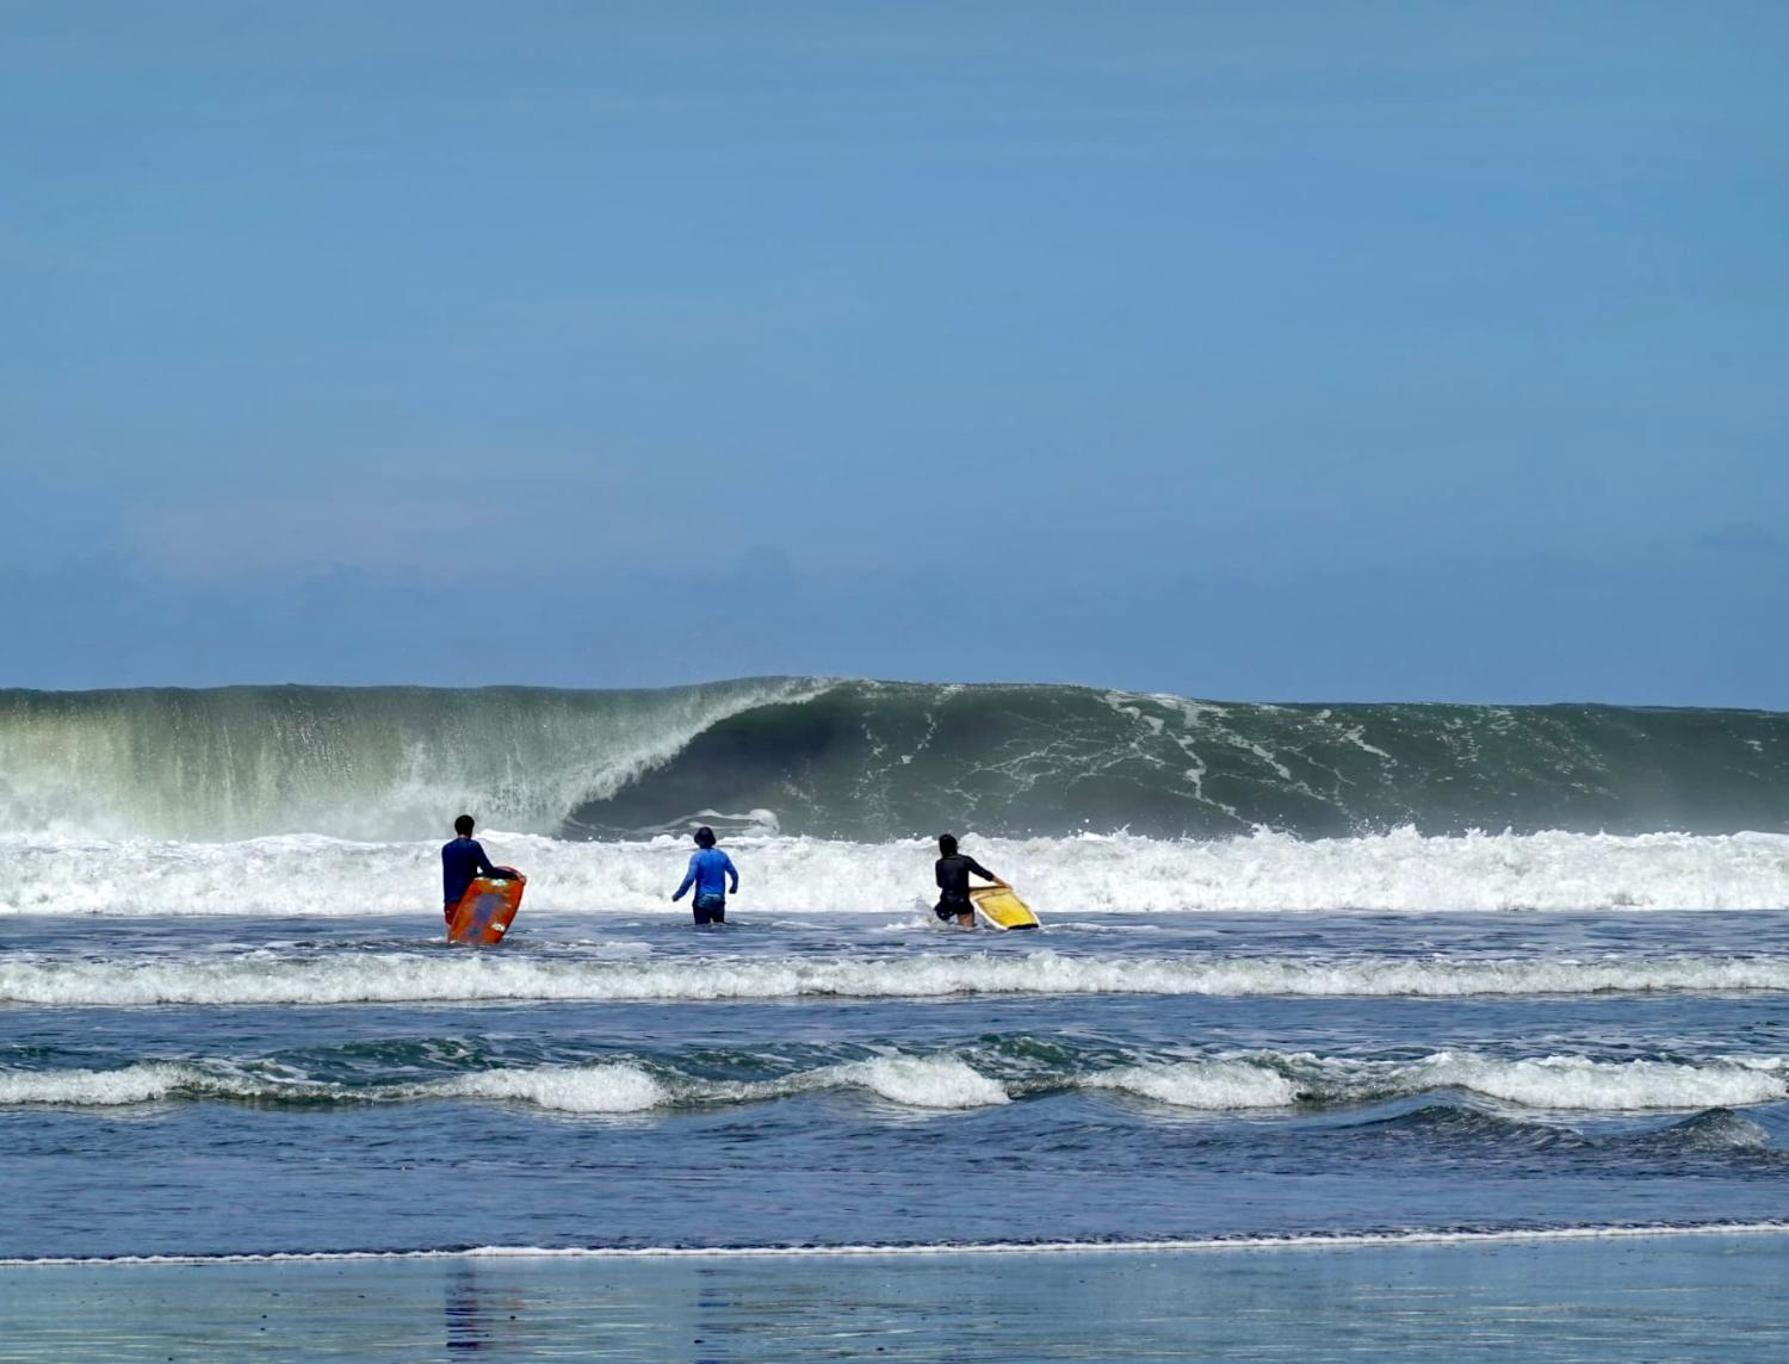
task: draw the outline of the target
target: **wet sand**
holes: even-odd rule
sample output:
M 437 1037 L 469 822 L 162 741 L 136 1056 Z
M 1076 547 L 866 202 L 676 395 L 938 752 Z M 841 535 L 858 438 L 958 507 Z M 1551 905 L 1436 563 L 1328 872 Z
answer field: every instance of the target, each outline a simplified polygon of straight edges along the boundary
M 0 1269 L 0 1360 L 457 1359 L 472 1351 L 490 1359 L 572 1358 L 715 1361 L 805 1358 L 920 1360 L 1224 1358 L 1317 1360 L 1449 1356 L 1451 1360 L 1757 1359 L 1789 1355 L 1789 1235 L 1755 1234 L 1227 1250 L 612 1259 L 515 1256 L 265 1262 L 46 1265 Z

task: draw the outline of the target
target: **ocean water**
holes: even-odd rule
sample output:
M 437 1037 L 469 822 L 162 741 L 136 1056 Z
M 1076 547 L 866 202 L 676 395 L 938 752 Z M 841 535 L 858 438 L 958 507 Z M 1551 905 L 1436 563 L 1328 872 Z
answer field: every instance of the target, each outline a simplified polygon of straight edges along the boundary
M 14 1276 L 133 1264 L 431 1263 L 441 1254 L 729 1252 L 741 1256 L 1066 1253 L 1074 1247 L 1379 1247 L 1534 1236 L 1578 1244 L 1633 1230 L 1789 1229 L 1789 837 L 1775 811 L 1779 717 L 1712 712 L 1472 713 L 1399 721 L 1314 708 L 1300 714 L 1064 689 L 999 713 L 1037 727 L 1026 761 L 1004 739 L 963 759 L 1027 789 L 1098 760 L 1066 740 L 1091 705 L 1132 738 L 1099 740 L 1159 777 L 1111 827 L 984 826 L 989 786 L 925 798 L 1041 911 L 1040 933 L 963 932 L 936 924 L 915 795 L 789 721 L 829 705 L 859 719 L 876 688 L 793 681 L 642 694 L 241 691 L 10 697 L 0 719 L 0 807 L 13 822 L 0 908 L 0 1259 Z M 454 949 L 439 940 L 437 831 L 462 805 L 535 814 L 482 837 L 532 878 L 517 928 L 499 950 Z M 1379 802 L 1457 783 L 1495 814 L 1484 764 L 1501 763 L 1506 795 L 1551 779 L 1550 809 L 1621 808 L 1616 824 L 1509 818 L 1456 828 L 1466 796 L 1338 833 L 1329 825 L 1369 775 L 1340 765 L 1317 805 L 1294 790 L 1345 747 L 1371 763 Z M 724 929 L 696 930 L 669 899 L 690 845 L 675 829 L 697 816 L 716 822 L 745 879 Z M 1287 818 L 1223 832 L 1167 825 L 1241 800 L 1235 757 L 1271 774 Z M 872 739 L 960 704 L 955 689 L 902 689 Z M 1696 822 L 1641 815 L 1679 804 L 1723 769 L 1733 787 Z M 678 784 L 701 769 L 728 798 L 703 809 Z M 841 814 L 847 764 L 859 763 L 866 814 Z M 1072 802 L 1060 789 L 1015 800 L 1033 813 Z M 629 829 L 598 828 L 591 811 L 628 805 Z M 345 836 L 386 792 L 383 827 Z M 454 725 L 491 743 L 447 755 Z M 1583 763 L 1555 766 L 1564 725 Z M 1166 735 L 1178 767 L 1133 738 Z M 760 761 L 772 738 L 788 750 L 776 774 Z M 529 786 L 528 762 L 560 764 Z
M 14 916 L 0 962 L 0 1136 L 8 1157 L 0 1242 L 8 1259 L 432 1250 L 482 1246 L 657 1248 L 1243 1239 L 1766 1222 L 1788 1218 L 1789 912 L 1067 913 L 1029 935 L 943 929 L 916 910 L 792 914 L 739 899 L 725 929 L 696 931 L 679 911 L 526 911 L 502 949 L 475 952 L 438 942 L 427 914 Z

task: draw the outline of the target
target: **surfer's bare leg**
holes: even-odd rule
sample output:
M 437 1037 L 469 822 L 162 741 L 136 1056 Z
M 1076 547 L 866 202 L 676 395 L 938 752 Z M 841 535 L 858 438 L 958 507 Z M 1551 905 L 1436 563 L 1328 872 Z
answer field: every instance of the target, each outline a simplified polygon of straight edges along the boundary
M 957 915 L 957 922 L 959 927 L 967 929 L 974 929 L 976 926 L 973 912 L 969 912 Z

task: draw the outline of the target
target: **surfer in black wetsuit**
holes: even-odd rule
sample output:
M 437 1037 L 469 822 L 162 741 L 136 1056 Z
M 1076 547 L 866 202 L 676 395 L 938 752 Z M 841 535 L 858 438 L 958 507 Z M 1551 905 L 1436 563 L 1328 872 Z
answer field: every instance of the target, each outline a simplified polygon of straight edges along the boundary
M 457 907 L 474 879 L 480 875 L 513 878 L 517 875 L 513 868 L 497 867 L 490 863 L 481 844 L 471 837 L 475 823 L 470 815 L 461 815 L 453 822 L 457 838 L 443 846 L 441 851 L 444 880 L 444 918 L 451 927 Z
M 939 838 L 940 857 L 935 864 L 935 879 L 941 894 L 935 912 L 940 920 L 947 921 L 954 918 L 961 927 L 974 929 L 975 925 L 974 907 L 969 895 L 969 877 L 972 873 L 996 885 L 1005 885 L 1001 879 L 968 856 L 958 852 L 958 841 L 954 835 L 946 834 Z

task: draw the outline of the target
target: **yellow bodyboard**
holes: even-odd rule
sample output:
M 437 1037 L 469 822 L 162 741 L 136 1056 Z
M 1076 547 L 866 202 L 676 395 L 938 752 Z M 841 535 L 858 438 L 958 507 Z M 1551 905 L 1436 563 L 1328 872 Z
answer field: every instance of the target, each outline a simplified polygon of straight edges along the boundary
M 970 897 L 980 915 L 990 926 L 1003 930 L 1030 929 L 1041 926 L 1035 914 L 1010 887 L 1001 885 L 971 889 Z

